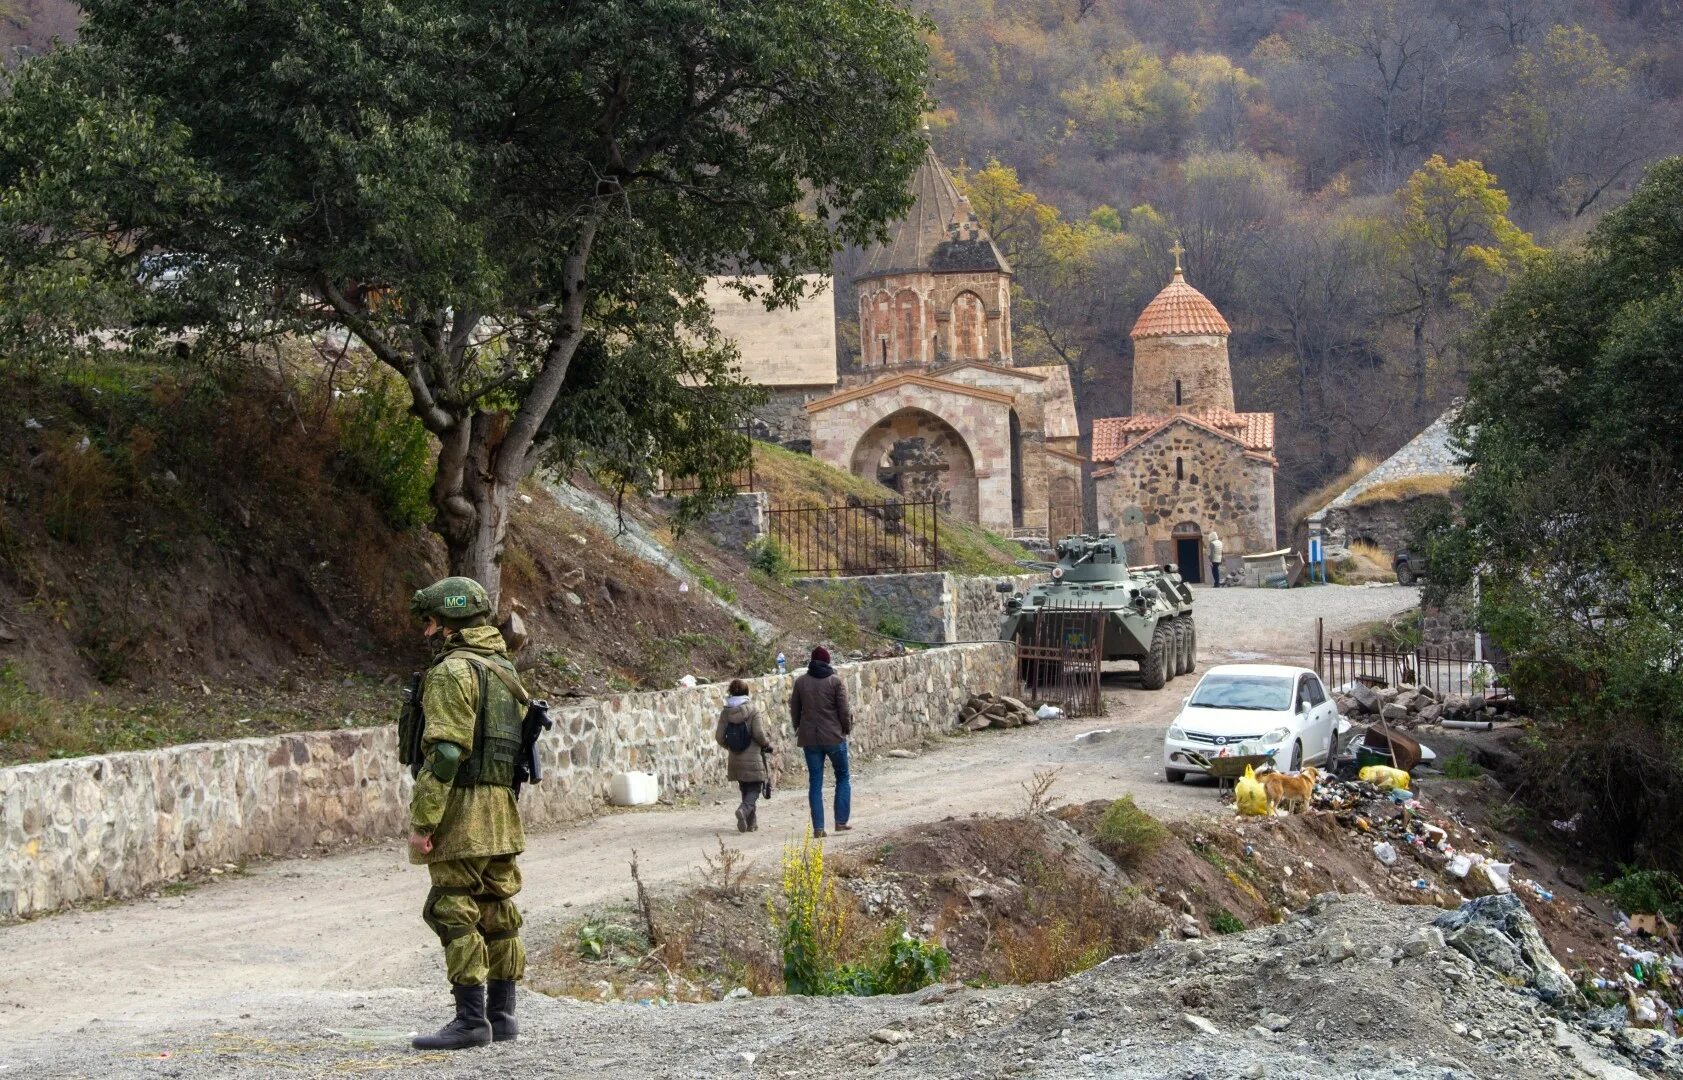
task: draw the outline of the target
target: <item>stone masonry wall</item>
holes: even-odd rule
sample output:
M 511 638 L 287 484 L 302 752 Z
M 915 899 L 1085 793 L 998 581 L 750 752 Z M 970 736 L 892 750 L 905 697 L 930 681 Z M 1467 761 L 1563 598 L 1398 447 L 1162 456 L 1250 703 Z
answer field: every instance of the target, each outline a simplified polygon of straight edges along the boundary
M 891 574 L 842 578 L 797 578 L 794 585 L 813 600 L 839 610 L 869 628 L 880 628 L 886 624 L 895 627 L 895 635 L 914 641 L 939 643 L 989 641 L 995 639 L 1001 615 L 1001 596 L 994 590 L 998 581 L 1011 581 L 1018 592 L 1045 578 L 1040 574 L 1009 576 L 964 576 L 943 572 Z
M 340 840 L 401 836 L 405 830 L 410 779 L 396 758 L 394 726 L 346 731 L 314 732 L 55 761 L 0 769 L 0 916 L 25 916 L 83 900 L 136 894 L 192 871 L 258 856 L 291 855 Z M 557 727 L 541 742 L 546 778 L 520 796 L 526 825 L 537 828 L 589 818 L 602 808 L 613 773 L 637 768 L 657 774 L 666 793 L 724 782 L 725 755 L 711 740 L 726 684 L 716 683 L 689 689 L 622 695 L 567 703 L 552 711 Z M 1015 652 L 1002 643 L 925 651 L 899 658 L 840 666 L 856 719 L 851 746 L 861 754 L 914 742 L 949 725 L 970 693 L 1011 691 Z M 786 718 L 793 675 L 750 680 L 756 704 L 776 721 L 781 741 L 792 746 Z M 790 775 L 798 768 L 799 754 L 783 754 L 780 768 Z
M 1169 415 L 1180 409 L 1213 407 L 1232 411 L 1235 407 L 1227 340 L 1219 336 L 1146 338 L 1135 340 L 1131 410 L 1134 415 Z M 1177 379 L 1181 384 L 1181 394 L 1177 401 L 1174 385 Z
M 766 492 L 740 492 L 727 498 L 691 527 L 702 533 L 723 549 L 740 553 L 766 535 L 768 497 Z M 659 497 L 652 501 L 667 512 L 673 512 L 679 503 L 675 497 Z
M 1276 547 L 1272 465 L 1247 456 L 1237 444 L 1187 424 L 1173 426 L 1126 453 L 1119 461 L 1114 472 L 1095 481 L 1100 531 L 1113 532 L 1127 543 L 1129 563 L 1175 562 L 1174 527 L 1187 522 L 1197 526 L 1199 537 L 1207 539 L 1212 530 L 1220 531 L 1228 557 L 1272 550 Z

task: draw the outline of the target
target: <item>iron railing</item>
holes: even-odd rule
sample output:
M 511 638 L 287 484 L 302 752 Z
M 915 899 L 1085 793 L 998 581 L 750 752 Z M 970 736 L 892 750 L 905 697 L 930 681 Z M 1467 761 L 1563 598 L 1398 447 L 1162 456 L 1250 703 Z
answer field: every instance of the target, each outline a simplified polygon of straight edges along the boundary
M 940 562 L 938 502 L 933 499 L 922 501 L 851 502 L 845 505 L 813 507 L 772 507 L 767 512 L 767 531 L 792 573 L 826 575 L 867 575 L 935 570 Z
M 1417 685 L 1429 688 L 1439 695 L 1482 693 L 1497 697 L 1507 692 L 1501 687 L 1501 669 L 1489 663 L 1442 651 L 1423 649 L 1399 650 L 1373 643 L 1325 639 L 1323 624 L 1317 619 L 1315 670 L 1330 689 L 1337 690 L 1357 681 L 1392 686 Z
M 1017 645 L 1018 676 L 1024 698 L 1030 705 L 1051 704 L 1060 707 L 1070 717 L 1099 716 L 1106 714 L 1102 694 L 1102 670 L 1107 610 L 1096 603 L 1061 602 L 1039 607 L 1018 633 Z
M 661 472 L 656 485 L 656 493 L 661 496 L 678 497 L 695 494 L 700 490 L 700 479 L 692 475 L 684 476 L 671 475 Z M 753 460 L 752 433 L 749 427 L 743 426 L 739 432 L 748 444 L 747 462 L 731 474 L 729 483 L 738 493 L 754 491 L 756 483 Z

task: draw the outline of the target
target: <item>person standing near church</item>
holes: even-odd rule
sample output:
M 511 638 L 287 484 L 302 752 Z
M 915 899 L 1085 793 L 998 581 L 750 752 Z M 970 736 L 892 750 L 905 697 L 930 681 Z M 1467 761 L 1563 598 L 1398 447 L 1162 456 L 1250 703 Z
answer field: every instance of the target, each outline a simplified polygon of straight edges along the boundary
M 1219 534 L 1212 529 L 1208 542 L 1209 555 L 1212 569 L 1212 587 L 1217 588 L 1221 587 L 1222 562 L 1224 553 L 1224 546 Z

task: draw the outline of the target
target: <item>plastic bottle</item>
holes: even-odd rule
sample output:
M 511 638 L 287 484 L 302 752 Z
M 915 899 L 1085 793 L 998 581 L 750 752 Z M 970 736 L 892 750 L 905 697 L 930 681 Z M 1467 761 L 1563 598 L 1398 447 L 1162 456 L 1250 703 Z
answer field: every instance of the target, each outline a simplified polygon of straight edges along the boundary
M 780 650 L 776 656 L 776 664 L 777 674 L 782 675 L 787 674 L 786 659 L 785 654 Z

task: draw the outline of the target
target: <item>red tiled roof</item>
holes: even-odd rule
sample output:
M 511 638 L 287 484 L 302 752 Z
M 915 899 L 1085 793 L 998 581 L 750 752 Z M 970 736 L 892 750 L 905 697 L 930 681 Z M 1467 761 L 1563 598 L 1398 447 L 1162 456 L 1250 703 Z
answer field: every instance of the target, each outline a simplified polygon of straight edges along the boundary
M 1229 336 L 1230 327 L 1217 308 L 1200 292 L 1185 281 L 1178 270 L 1173 279 L 1144 309 L 1134 325 L 1130 335 L 1133 339 L 1176 336 Z
M 1095 419 L 1093 427 L 1092 460 L 1109 463 L 1181 415 L 1203 426 L 1214 429 L 1239 443 L 1248 451 L 1271 454 L 1274 446 L 1274 417 L 1272 413 L 1241 413 L 1213 408 L 1203 408 L 1169 416 L 1146 415 Z

